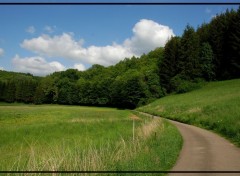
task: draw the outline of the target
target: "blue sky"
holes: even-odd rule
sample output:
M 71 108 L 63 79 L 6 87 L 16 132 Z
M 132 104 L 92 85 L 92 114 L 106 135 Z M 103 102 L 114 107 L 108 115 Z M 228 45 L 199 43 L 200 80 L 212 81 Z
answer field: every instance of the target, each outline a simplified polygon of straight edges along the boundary
M 35 75 L 45 75 L 55 71 L 65 70 L 69 68 L 75 68 L 80 70 L 84 70 L 88 68 L 93 64 L 100 64 L 106 66 L 115 64 L 126 57 L 138 56 L 165 44 L 168 38 L 175 35 L 180 36 L 188 23 L 195 28 L 205 22 L 209 22 L 215 15 L 223 12 L 228 8 L 233 8 L 237 10 L 238 6 L 228 5 L 206 5 L 184 6 L 170 5 L 172 6 L 136 6 L 132 5 L 106 6 L 99 6 L 95 5 L 87 6 L 59 6 L 55 5 L 51 6 L 16 6 L 0 6 L 0 16 L 1 20 L 0 37 L 0 69 L 11 71 L 29 72 Z

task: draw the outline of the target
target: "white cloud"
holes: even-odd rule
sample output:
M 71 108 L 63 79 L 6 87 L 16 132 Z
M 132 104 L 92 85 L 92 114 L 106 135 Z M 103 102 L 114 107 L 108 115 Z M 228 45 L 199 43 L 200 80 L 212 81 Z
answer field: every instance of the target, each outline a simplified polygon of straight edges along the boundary
M 48 26 L 43 27 L 45 28 L 43 29 L 49 33 L 53 33 L 55 31 L 56 27 L 57 26 L 53 26 L 53 27 L 46 25 Z
M 40 36 L 41 37 L 31 39 L 29 40 L 25 39 L 21 45 L 21 47 L 22 47 L 29 50 L 41 55 L 44 55 L 50 57 L 57 57 L 61 56 L 65 58 L 74 58 L 75 55 L 79 53 L 77 52 L 80 51 L 84 48 L 81 47 L 82 42 L 81 41 L 77 42 L 72 39 L 72 35 L 67 33 L 63 33 L 61 36 L 57 36 L 51 37 L 50 36 L 45 34 Z
M 35 27 L 33 26 L 29 26 L 26 30 L 26 32 L 31 33 L 29 34 L 34 34 L 36 31 Z
M 2 68 L 0 65 L 0 70 L 3 70 L 1 71 L 5 70 L 3 66 Z
M 17 55 L 12 59 L 12 63 L 16 69 L 16 71 L 23 72 L 27 72 L 31 73 L 35 75 L 46 75 L 52 73 L 56 71 L 62 71 L 67 69 L 60 63 L 56 61 L 51 62 L 47 62 L 43 57 L 35 56 L 37 57 L 29 57 L 21 58 Z
M 157 23 L 151 20 L 143 19 L 134 26 L 133 30 L 134 36 L 130 39 L 126 39 L 124 43 L 124 46 L 131 49 L 132 52 L 138 55 L 149 52 L 157 47 L 164 46 L 167 40 L 171 38 L 171 36 L 174 36 L 173 30 L 168 27 Z
M 67 59 L 72 59 L 76 61 L 91 64 L 100 64 L 106 66 L 112 65 L 127 57 L 140 56 L 141 54 L 149 52 L 157 47 L 164 46 L 167 40 L 173 36 L 174 36 L 173 30 L 166 26 L 157 23 L 151 20 L 143 19 L 136 23 L 133 29 L 133 35 L 131 38 L 127 38 L 122 44 L 113 43 L 112 45 L 102 46 L 94 46 L 94 45 L 84 48 L 83 45 L 84 40 L 82 39 L 77 42 L 74 38 L 74 34 L 68 33 L 64 33 L 58 36 L 57 35 L 52 37 L 45 34 L 35 38 L 29 40 L 27 39 L 22 42 L 20 46 L 24 48 L 46 57 L 59 57 Z
M 86 69 L 86 67 L 82 64 L 74 64 L 74 69 L 76 69 L 80 71 L 85 71 Z
M 0 48 L 0 57 L 4 55 L 4 49 Z

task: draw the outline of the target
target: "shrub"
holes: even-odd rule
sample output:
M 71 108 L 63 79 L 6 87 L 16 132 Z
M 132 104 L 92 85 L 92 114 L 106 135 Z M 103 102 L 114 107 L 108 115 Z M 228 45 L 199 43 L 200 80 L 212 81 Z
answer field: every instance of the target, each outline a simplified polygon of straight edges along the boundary
M 201 88 L 204 82 L 203 80 L 198 78 L 192 81 L 188 80 L 185 79 L 180 76 L 182 75 L 178 75 L 174 77 L 171 80 L 172 87 L 173 87 L 175 92 L 178 93 L 184 93 L 189 92 L 196 89 Z

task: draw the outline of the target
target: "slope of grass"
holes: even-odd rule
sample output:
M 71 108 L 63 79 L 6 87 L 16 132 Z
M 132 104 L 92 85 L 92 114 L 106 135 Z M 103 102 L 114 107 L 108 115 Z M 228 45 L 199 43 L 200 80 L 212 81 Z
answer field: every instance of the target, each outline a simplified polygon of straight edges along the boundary
M 240 79 L 235 79 L 237 80 L 232 80 L 216 82 L 209 83 L 202 88 L 188 93 L 175 95 L 171 95 L 160 99 L 146 106 L 138 108 L 139 111 L 147 112 L 151 114 L 158 115 L 163 117 L 198 126 L 211 130 L 213 130 L 229 139 L 240 147 Z
M 41 105 L 5 104 L 0 104 L 0 170 L 142 170 L 168 170 L 172 167 L 176 160 L 181 147 L 182 140 L 178 131 L 174 126 L 163 120 L 146 117 L 127 110 L 119 110 L 111 108 L 100 108 L 72 106 L 48 105 Z M 134 130 L 134 141 L 133 138 L 133 118 L 135 127 Z

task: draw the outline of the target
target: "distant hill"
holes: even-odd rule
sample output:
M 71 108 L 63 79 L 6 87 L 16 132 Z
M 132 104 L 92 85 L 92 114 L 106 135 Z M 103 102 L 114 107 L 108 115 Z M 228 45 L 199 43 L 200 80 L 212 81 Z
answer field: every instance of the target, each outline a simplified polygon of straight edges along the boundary
M 36 88 L 41 79 L 41 77 L 37 77 L 32 75 L 28 73 L 9 72 L 7 71 L 0 71 L 0 101 L 3 101 L 11 103 L 16 101 L 19 102 L 29 103 L 33 103 Z
M 0 81 L 5 81 L 9 80 L 8 81 L 16 77 L 29 77 L 34 78 L 32 77 L 37 78 L 41 78 L 37 76 L 33 76 L 32 74 L 28 73 L 13 72 L 0 70 Z

